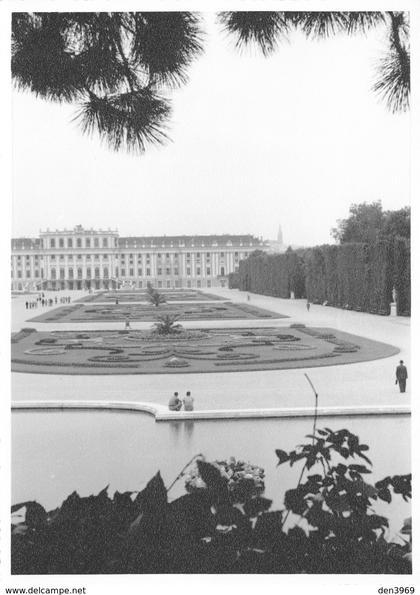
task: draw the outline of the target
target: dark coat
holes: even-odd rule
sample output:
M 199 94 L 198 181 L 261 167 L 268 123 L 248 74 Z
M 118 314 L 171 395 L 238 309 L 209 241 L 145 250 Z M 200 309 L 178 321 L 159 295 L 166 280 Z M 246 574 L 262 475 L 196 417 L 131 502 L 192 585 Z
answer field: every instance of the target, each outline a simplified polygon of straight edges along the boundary
M 396 371 L 396 376 L 397 380 L 404 380 L 408 378 L 407 367 L 404 365 L 401 364 L 397 366 Z

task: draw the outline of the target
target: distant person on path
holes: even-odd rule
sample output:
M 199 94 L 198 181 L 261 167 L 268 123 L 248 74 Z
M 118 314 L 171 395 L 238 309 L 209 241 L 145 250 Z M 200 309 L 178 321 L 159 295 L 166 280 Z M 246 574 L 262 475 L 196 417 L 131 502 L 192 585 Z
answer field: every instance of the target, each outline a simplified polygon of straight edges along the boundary
M 125 321 L 125 329 L 130 329 L 130 321 L 128 316 L 126 316 Z
M 308 313 L 310 310 L 310 305 L 311 305 L 309 300 L 307 300 L 306 306 Z
M 25 304 L 26 309 L 28 309 L 28 301 L 26 301 Z
M 251 295 L 247 294 L 247 301 L 250 301 L 250 296 Z
M 406 389 L 406 383 L 408 376 L 407 369 L 405 365 L 404 364 L 403 360 L 400 360 L 399 364 L 396 369 L 396 379 L 395 384 L 399 384 L 400 391 L 401 393 L 405 393 Z
M 187 390 L 186 395 L 183 401 L 184 405 L 184 410 L 187 411 L 193 411 L 194 409 L 194 400 L 192 396 L 190 391 L 188 391 Z
M 182 407 L 182 402 L 179 398 L 178 396 L 178 392 L 176 392 L 170 397 L 168 405 L 169 410 L 174 411 L 180 411 Z

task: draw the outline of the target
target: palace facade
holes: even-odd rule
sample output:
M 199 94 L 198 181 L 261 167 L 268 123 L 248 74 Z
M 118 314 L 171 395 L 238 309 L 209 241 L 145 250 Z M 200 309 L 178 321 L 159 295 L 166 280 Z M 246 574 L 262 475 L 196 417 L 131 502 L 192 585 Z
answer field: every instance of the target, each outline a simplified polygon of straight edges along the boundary
M 46 289 L 60 289 L 65 290 L 82 289 L 143 288 L 150 282 L 156 288 L 206 288 L 227 286 L 227 276 L 238 269 L 240 260 L 245 258 L 255 250 L 268 250 L 268 243 L 251 235 L 148 236 L 134 237 L 120 237 L 117 230 L 103 230 L 85 229 L 79 225 L 70 230 L 41 231 L 38 238 L 22 238 L 12 239 L 11 259 L 11 290 L 24 291 Z

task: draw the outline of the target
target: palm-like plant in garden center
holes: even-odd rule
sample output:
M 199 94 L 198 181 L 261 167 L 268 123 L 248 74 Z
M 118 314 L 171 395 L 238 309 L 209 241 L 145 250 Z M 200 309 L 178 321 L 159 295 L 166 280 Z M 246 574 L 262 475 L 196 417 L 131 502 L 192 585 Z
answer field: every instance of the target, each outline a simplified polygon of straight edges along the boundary
M 181 324 L 176 321 L 180 320 L 178 315 L 165 314 L 159 317 L 157 322 L 154 325 L 154 329 L 157 334 L 162 335 L 167 335 L 176 334 L 180 332 L 182 328 Z
M 201 16 L 191 12 L 143 12 L 105 13 L 14 13 L 12 28 L 12 75 L 17 87 L 44 99 L 78 105 L 77 119 L 84 133 L 97 133 L 112 149 L 144 152 L 147 144 L 165 143 L 171 107 L 168 95 L 173 88 L 185 83 L 189 66 L 203 51 L 204 28 Z M 387 46 L 380 64 L 374 89 L 385 101 L 392 112 L 408 109 L 410 90 L 410 57 L 408 37 L 408 16 L 401 12 L 223 12 L 218 14 L 218 20 L 223 29 L 236 38 L 237 47 L 255 43 L 265 55 L 272 53 L 293 30 L 298 30 L 311 39 L 321 39 L 340 33 L 349 34 L 364 33 L 380 25 L 387 29 Z

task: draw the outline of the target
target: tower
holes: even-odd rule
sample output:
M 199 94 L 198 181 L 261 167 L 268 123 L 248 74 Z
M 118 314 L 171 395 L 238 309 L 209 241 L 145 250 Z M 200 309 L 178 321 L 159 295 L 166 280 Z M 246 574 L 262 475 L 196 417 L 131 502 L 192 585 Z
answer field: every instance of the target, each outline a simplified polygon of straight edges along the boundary
M 281 245 L 283 245 L 283 235 L 281 225 L 279 225 L 277 237 L 277 243 Z

